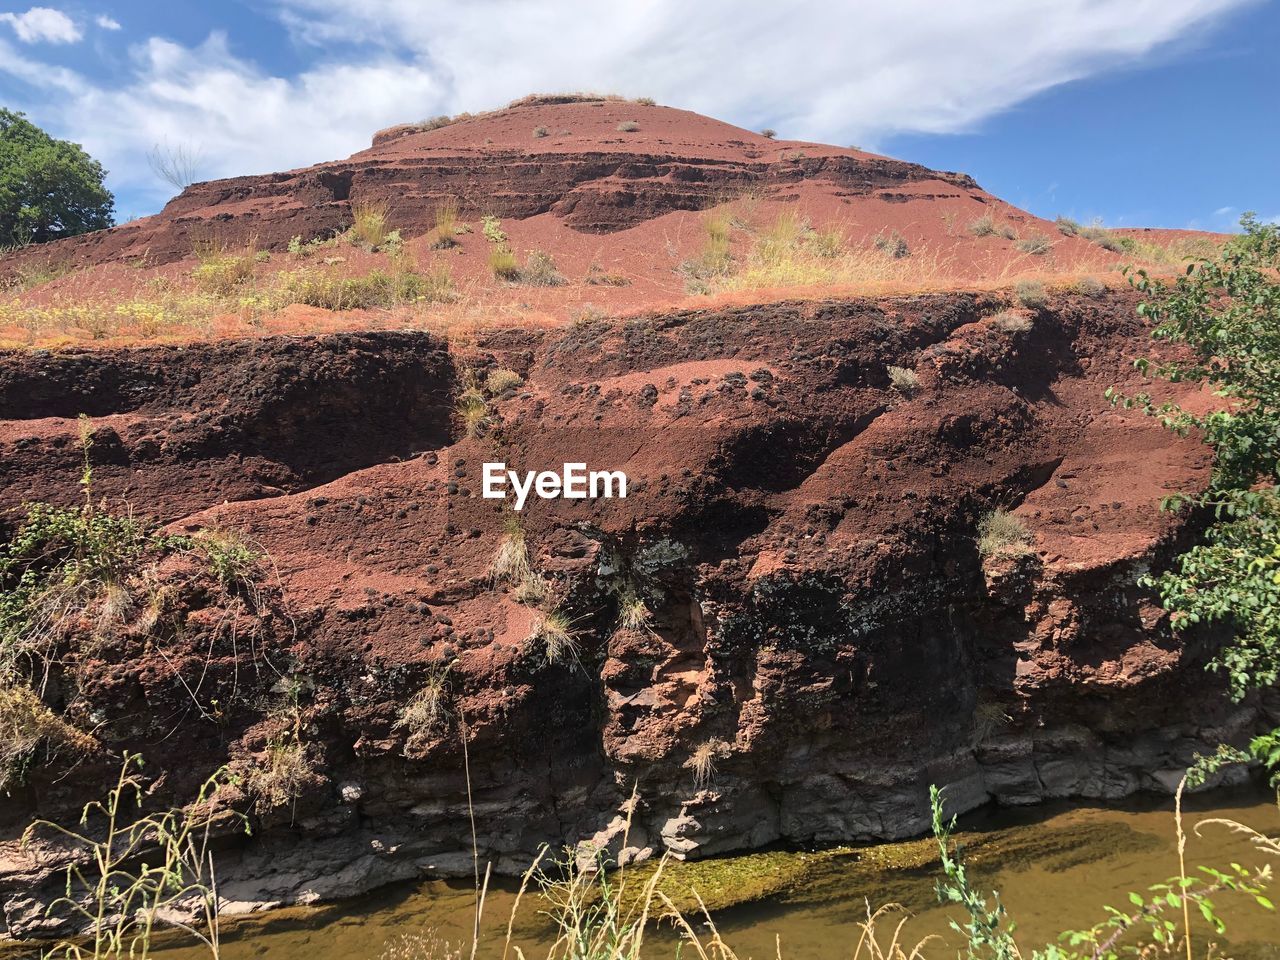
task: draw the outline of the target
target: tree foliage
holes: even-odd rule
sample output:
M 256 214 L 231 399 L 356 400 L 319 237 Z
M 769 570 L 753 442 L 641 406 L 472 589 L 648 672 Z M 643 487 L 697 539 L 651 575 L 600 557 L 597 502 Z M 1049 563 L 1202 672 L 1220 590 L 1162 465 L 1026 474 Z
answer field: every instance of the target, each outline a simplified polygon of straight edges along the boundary
M 1173 402 L 1158 403 L 1146 394 L 1111 399 L 1126 406 L 1137 406 L 1180 435 L 1196 433 L 1215 450 L 1214 468 L 1208 489 L 1200 493 L 1183 493 L 1165 499 L 1167 509 L 1203 509 L 1211 520 L 1201 542 L 1177 558 L 1172 569 L 1148 581 L 1156 587 L 1175 627 L 1220 623 L 1232 632 L 1209 666 L 1226 675 L 1233 696 L 1239 699 L 1251 690 L 1275 686 L 1280 669 L 1280 425 L 1280 226 L 1261 224 L 1248 215 L 1242 220 L 1243 234 L 1229 242 L 1217 257 L 1194 262 L 1171 285 L 1138 272 L 1133 282 L 1147 297 L 1138 310 L 1155 324 L 1153 338 L 1181 346 L 1183 359 L 1162 362 L 1136 361 L 1140 370 L 1166 381 L 1204 384 L 1218 398 L 1206 413 L 1194 413 Z M 1266 753 L 1261 737 L 1255 752 Z
M 76 143 L 54 139 L 19 113 L 0 108 L 0 246 L 44 242 L 108 227 L 113 223 L 114 198 L 103 184 L 105 170 Z

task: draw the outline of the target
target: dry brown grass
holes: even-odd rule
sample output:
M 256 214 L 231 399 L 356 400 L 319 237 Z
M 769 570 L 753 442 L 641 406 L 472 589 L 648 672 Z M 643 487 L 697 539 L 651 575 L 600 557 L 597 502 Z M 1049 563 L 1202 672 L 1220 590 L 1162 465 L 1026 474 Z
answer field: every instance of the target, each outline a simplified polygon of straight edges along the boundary
M 403 706 L 392 729 L 403 729 L 410 740 L 420 740 L 428 738 L 448 719 L 448 694 L 447 677 L 444 671 L 433 671 L 416 694 Z
M 44 742 L 56 747 L 66 747 L 81 753 L 89 752 L 97 746 L 97 741 L 53 713 L 30 688 L 16 683 L 0 684 L 0 791 L 6 790 L 14 778 L 19 775 L 22 763 Z
M 285 734 L 269 742 L 264 758 L 250 769 L 246 777 L 246 786 L 255 796 L 258 807 L 265 810 L 289 805 L 300 796 L 303 788 L 313 775 L 314 769 L 304 744 L 294 734 Z
M 1022 520 L 1013 514 L 1002 509 L 996 509 L 982 518 L 979 525 L 978 548 L 980 556 L 1011 555 L 1029 553 L 1032 540 L 1032 535 Z

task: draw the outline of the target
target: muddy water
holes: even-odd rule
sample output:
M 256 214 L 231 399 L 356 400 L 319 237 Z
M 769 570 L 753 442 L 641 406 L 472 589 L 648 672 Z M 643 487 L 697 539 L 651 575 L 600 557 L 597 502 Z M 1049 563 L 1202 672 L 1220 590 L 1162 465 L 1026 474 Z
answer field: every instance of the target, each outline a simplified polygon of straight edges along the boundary
M 960 938 L 947 928 L 948 913 L 937 907 L 933 891 L 936 869 L 929 856 L 930 840 L 872 847 L 813 852 L 775 852 L 670 868 L 663 887 L 678 895 L 694 884 L 720 903 L 750 900 L 713 911 L 720 932 L 741 958 L 768 959 L 780 952 L 788 960 L 846 960 L 851 956 L 867 903 L 900 902 L 913 913 L 905 932 L 912 943 L 929 934 L 939 934 L 946 942 L 932 944 L 928 957 L 955 957 Z M 1088 926 L 1104 918 L 1104 904 L 1126 905 L 1128 892 L 1177 873 L 1172 804 L 1151 802 L 1123 807 L 1067 806 L 977 813 L 962 821 L 960 839 L 968 847 L 972 874 L 983 889 L 998 888 L 1018 926 L 1018 938 L 1024 949 L 1041 945 L 1064 928 Z M 455 944 L 470 943 L 474 895 L 469 885 L 437 881 L 391 889 L 328 908 L 300 910 L 236 924 L 225 936 L 224 960 L 266 957 L 275 960 L 374 960 L 401 935 L 430 931 Z M 1228 955 L 1243 960 L 1280 959 L 1280 917 L 1224 894 L 1218 904 L 1229 925 L 1227 936 L 1214 938 Z M 1189 804 L 1188 827 L 1211 817 L 1233 817 L 1274 835 L 1280 831 L 1280 814 L 1266 793 L 1218 793 L 1207 802 Z M 1188 864 L 1265 863 L 1243 840 L 1220 827 L 1208 827 L 1188 838 Z M 487 897 L 480 957 L 500 957 L 515 887 L 501 885 Z M 513 936 L 529 958 L 544 956 L 551 938 L 535 897 L 524 899 Z M 648 939 L 650 957 L 673 958 L 675 939 L 670 932 L 657 931 Z M 183 948 L 163 951 L 164 960 L 192 960 L 203 955 Z M 429 960 L 425 953 L 403 953 L 395 960 Z

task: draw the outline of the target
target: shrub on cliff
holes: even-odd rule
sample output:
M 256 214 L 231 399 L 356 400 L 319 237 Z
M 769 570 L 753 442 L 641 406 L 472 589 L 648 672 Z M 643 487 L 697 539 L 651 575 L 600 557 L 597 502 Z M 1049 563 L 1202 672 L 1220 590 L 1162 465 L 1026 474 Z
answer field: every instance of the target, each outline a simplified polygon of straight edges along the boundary
M 0 246 L 39 243 L 109 227 L 113 224 L 114 199 L 103 183 L 106 171 L 76 143 L 54 139 L 19 113 L 0 108 Z
M 1154 323 L 1153 338 L 1182 346 L 1185 359 L 1161 362 L 1139 359 L 1135 366 L 1158 379 L 1207 385 L 1220 400 L 1208 413 L 1194 413 L 1173 402 L 1158 402 L 1146 393 L 1127 398 L 1108 390 L 1112 402 L 1138 407 L 1180 435 L 1198 435 L 1215 450 L 1214 470 L 1207 490 L 1166 497 L 1163 507 L 1173 510 L 1198 509 L 1213 518 L 1200 543 L 1176 559 L 1173 569 L 1148 580 L 1158 591 L 1176 629 L 1203 623 L 1219 623 L 1232 627 L 1232 637 L 1211 661 L 1211 669 L 1226 674 L 1233 696 L 1239 699 L 1251 690 L 1275 687 L 1280 676 L 1280 419 L 1280 287 L 1274 271 L 1280 267 L 1280 226 L 1261 224 L 1248 215 L 1241 221 L 1245 232 L 1214 257 L 1199 260 L 1171 285 L 1138 271 L 1133 283 L 1148 297 L 1139 307 L 1140 314 Z M 1255 751 L 1271 763 L 1275 739 L 1255 741 Z

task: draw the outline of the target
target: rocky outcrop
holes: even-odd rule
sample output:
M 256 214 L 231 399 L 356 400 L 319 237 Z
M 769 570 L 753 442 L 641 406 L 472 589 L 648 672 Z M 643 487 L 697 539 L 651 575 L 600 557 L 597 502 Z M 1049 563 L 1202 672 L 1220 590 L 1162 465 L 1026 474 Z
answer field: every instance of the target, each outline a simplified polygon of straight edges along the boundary
M 446 200 L 454 203 L 465 220 L 486 214 L 519 220 L 548 212 L 581 233 L 614 233 L 674 211 L 702 210 L 747 194 L 794 200 L 796 190 L 806 183 L 848 200 L 874 197 L 891 202 L 904 199 L 903 190 L 991 200 L 970 177 L 848 149 L 812 144 L 788 145 L 681 110 L 613 101 L 559 101 L 527 103 L 437 127 L 407 124 L 377 132 L 371 148 L 347 158 L 297 170 L 192 184 L 157 214 L 110 229 L 6 255 L 0 266 L 0 278 L 19 276 L 26 265 L 55 263 L 66 268 L 117 262 L 164 264 L 190 257 L 197 245 L 237 247 L 253 242 L 261 250 L 282 250 L 294 236 L 306 241 L 336 235 L 351 225 L 355 203 L 386 206 L 389 220 L 408 238 L 431 231 L 437 208 Z M 638 120 L 638 133 L 623 136 L 617 126 Z M 534 129 L 550 132 L 545 138 L 534 138 Z
M 805 844 L 907 836 L 925 829 L 929 783 L 947 784 L 954 808 L 1169 789 L 1195 751 L 1248 733 L 1259 708 L 1230 706 L 1193 643 L 1174 635 L 1137 574 L 1165 562 L 1187 530 L 1157 507 L 1161 494 L 1205 482 L 1206 448 L 1105 402 L 1105 386 L 1137 386 L 1129 358 L 1150 346 L 1129 297 L 1062 296 L 1018 324 L 990 322 L 1007 305 L 998 294 L 955 294 L 879 300 L 830 300 L 586 322 L 558 331 L 494 331 L 450 352 L 428 335 L 372 334 L 82 355 L 0 357 L 6 501 L 78 497 L 75 412 L 92 416 L 94 476 L 100 492 L 188 527 L 229 528 L 267 551 L 293 625 L 258 648 L 219 652 L 239 665 L 237 688 L 215 679 L 198 696 L 219 698 L 217 721 L 176 715 L 195 656 L 170 663 L 135 633 L 132 647 L 86 660 L 67 709 L 99 718 L 104 755 L 77 763 L 56 756 L 0 807 L 10 839 L 33 813 L 69 816 L 100 790 L 122 750 L 144 753 L 157 802 L 173 802 L 220 763 L 259 763 L 279 722 L 278 672 L 289 677 L 315 782 L 288 807 L 256 811 L 253 841 L 228 841 L 219 866 L 221 892 L 244 908 L 350 894 L 392 879 L 472 873 L 463 747 L 466 743 L 481 859 L 518 873 L 541 843 L 592 843 L 620 856 L 701 856 L 783 840 Z M 483 462 L 552 470 L 572 460 L 628 473 L 626 499 L 536 500 L 518 515 L 480 494 Z M 10 933 L 34 930 L 33 889 L 57 858 L 35 864 L 8 845 L 0 885 Z M 1030 551 L 982 558 L 975 543 L 978 520 L 996 505 L 1013 510 L 1033 539 Z M 494 368 L 512 370 L 470 438 L 448 433 L 459 383 L 483 383 Z M 493 556 L 517 523 L 545 600 L 492 577 Z M 577 655 L 550 659 L 536 622 L 555 606 L 577 634 Z M 445 691 L 437 722 L 415 732 L 401 722 L 406 704 L 433 681 Z M 246 482 L 245 465 L 270 463 L 274 482 Z M 917 387 L 890 385 L 889 365 L 913 371 Z M 183 642 L 200 649 L 203 621 L 193 617 Z

